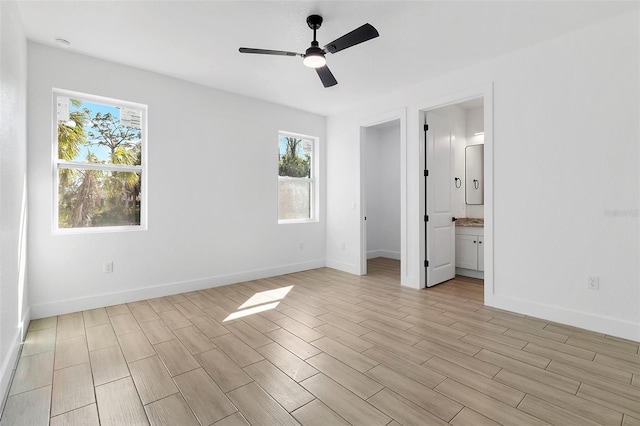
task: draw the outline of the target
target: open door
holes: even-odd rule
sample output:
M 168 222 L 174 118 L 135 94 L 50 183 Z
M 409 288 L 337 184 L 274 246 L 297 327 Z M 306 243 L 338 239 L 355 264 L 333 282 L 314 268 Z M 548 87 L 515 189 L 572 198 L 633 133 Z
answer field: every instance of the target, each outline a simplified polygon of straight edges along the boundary
M 452 192 L 453 172 L 453 161 L 451 125 L 441 117 L 431 112 L 427 112 L 425 117 L 428 128 L 426 135 L 427 170 L 426 187 L 426 250 L 428 263 L 426 277 L 426 286 L 429 287 L 454 278 L 455 274 L 455 219 L 453 215 L 453 196 Z

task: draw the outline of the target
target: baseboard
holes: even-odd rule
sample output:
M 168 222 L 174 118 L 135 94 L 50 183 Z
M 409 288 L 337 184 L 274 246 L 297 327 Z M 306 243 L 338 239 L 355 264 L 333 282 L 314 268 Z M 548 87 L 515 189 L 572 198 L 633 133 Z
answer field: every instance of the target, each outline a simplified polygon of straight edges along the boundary
M 367 252 L 367 259 L 371 259 L 381 257 L 397 260 L 401 260 L 401 253 L 399 252 L 390 251 L 386 250 L 373 250 Z
M 45 303 L 31 306 L 31 314 L 33 318 L 42 318 L 69 313 L 152 298 L 205 289 L 292 273 L 324 267 L 325 263 L 324 258 L 311 261 L 237 273 L 210 277 L 202 279 L 165 284 L 110 293 L 106 293 L 92 296 Z
M 326 266 L 330 268 L 356 275 L 360 275 L 360 271 L 358 265 L 347 263 L 332 259 L 326 259 Z
M 22 338 L 21 340 L 22 330 L 17 329 L 14 337 L 12 340 L 7 354 L 2 354 L 4 361 L 0 367 L 0 394 L 2 398 L 0 401 L 0 415 L 2 414 L 8 395 L 13 373 L 16 367 L 21 348 Z
M 470 277 L 480 279 L 484 279 L 484 272 L 482 271 L 475 270 L 463 268 L 457 268 L 456 266 L 455 271 L 456 275 L 458 275 Z
M 31 319 L 31 307 L 28 307 L 25 312 L 23 316 L 22 321 L 19 332 L 20 332 L 20 341 L 22 342 L 25 340 L 28 329 Z
M 640 341 L 640 324 L 608 317 L 572 310 L 560 307 L 535 303 L 519 299 L 500 296 L 492 295 L 488 301 L 485 297 L 485 305 L 497 308 L 552 321 L 577 327 L 592 331 L 635 341 Z

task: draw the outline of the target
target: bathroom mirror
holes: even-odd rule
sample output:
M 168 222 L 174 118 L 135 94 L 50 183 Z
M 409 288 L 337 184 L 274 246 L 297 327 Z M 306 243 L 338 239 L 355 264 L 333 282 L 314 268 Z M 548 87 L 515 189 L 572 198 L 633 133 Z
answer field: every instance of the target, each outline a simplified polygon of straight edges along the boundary
M 466 146 L 465 151 L 465 202 L 469 205 L 482 205 L 484 197 L 484 144 Z

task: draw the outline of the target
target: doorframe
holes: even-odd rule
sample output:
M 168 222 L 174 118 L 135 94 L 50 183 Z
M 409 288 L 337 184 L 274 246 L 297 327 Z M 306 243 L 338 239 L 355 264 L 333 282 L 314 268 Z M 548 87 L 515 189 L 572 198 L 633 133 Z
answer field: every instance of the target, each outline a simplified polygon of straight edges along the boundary
M 423 122 L 425 113 L 438 108 L 453 105 L 472 99 L 482 97 L 483 101 L 485 154 L 484 159 L 484 252 L 485 259 L 484 282 L 484 305 L 490 305 L 494 294 L 494 182 L 493 178 L 494 174 L 493 163 L 494 156 L 493 139 L 493 82 L 484 85 L 443 95 L 420 104 L 414 110 L 417 126 L 413 131 L 417 131 L 420 145 L 424 146 Z M 425 271 L 420 260 L 419 288 L 425 288 Z M 424 183 L 419 185 L 419 206 L 424 205 L 425 192 Z M 427 247 L 421 241 L 419 251 L 420 259 L 425 259 Z M 425 223 L 418 219 L 419 223 L 420 235 L 424 235 Z M 423 166 L 421 158 L 419 166 Z
M 366 137 L 366 132 L 367 128 L 396 120 L 400 120 L 400 171 L 401 235 L 401 247 L 400 245 L 401 259 L 400 271 L 401 279 L 401 285 L 404 285 L 408 275 L 407 264 L 407 217 L 407 162 L 406 158 L 407 144 L 407 134 L 406 130 L 407 114 L 407 108 L 400 108 L 365 119 L 360 124 L 359 165 L 360 169 L 359 220 L 360 240 L 359 238 L 360 250 L 359 275 L 365 275 L 367 272 L 367 246 L 366 223 L 365 219 L 366 207 L 365 161 Z

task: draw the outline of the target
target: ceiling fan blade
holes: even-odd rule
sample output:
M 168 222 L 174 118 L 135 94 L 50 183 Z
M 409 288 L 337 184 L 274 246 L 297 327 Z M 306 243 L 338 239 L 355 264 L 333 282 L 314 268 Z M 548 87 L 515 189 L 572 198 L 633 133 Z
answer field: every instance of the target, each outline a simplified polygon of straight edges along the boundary
M 317 68 L 316 69 L 317 73 L 321 80 L 325 88 L 333 86 L 337 84 L 337 81 L 332 73 L 326 65 L 325 66 Z
M 367 23 L 324 46 L 325 51 L 331 53 L 335 53 L 345 49 L 369 40 L 378 37 L 379 35 L 378 31 L 371 25 Z
M 269 55 L 292 56 L 304 56 L 303 54 L 294 52 L 274 50 L 262 49 L 251 48 L 247 48 L 242 47 L 238 50 L 242 53 L 263 54 Z

